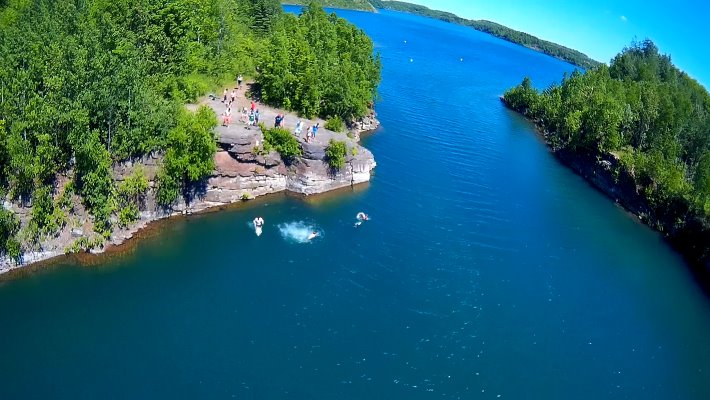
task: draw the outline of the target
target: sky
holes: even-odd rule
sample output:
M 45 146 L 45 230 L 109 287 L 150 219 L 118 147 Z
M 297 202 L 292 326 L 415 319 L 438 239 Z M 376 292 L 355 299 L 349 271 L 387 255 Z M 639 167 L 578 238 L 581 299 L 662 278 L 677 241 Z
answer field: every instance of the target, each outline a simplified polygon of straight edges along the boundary
M 703 84 L 706 88 L 710 87 L 710 34 L 706 28 L 710 23 L 710 0 L 681 0 L 671 1 L 649 0 L 597 0 L 593 1 L 557 0 L 407 0 L 413 3 L 424 5 L 430 8 L 452 12 L 467 19 L 486 19 L 580 51 L 597 60 L 608 63 L 618 53 L 635 39 L 639 41 L 648 38 L 654 41 L 662 53 L 670 54 L 675 65 Z

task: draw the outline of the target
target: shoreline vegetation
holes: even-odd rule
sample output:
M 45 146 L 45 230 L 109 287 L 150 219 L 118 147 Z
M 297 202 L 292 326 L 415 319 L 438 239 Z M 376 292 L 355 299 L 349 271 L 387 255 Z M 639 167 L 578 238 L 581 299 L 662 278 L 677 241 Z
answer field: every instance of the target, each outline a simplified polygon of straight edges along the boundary
M 78 4 L 69 0 L 8 0 L 0 8 L 0 149 L 0 273 L 68 253 L 102 252 L 129 239 L 153 221 L 245 201 L 264 194 L 288 191 L 304 194 L 320 193 L 368 181 L 375 164 L 373 154 L 357 144 L 361 133 L 376 129 L 379 124 L 372 109 L 382 67 L 371 40 L 358 28 L 313 4 L 299 16 L 284 13 L 278 0 L 142 0 L 91 0 Z M 339 155 L 335 169 L 324 154 L 332 141 L 347 153 Z M 293 128 L 298 123 L 322 127 L 309 140 Z M 250 106 L 261 110 L 261 125 L 247 121 Z M 230 90 L 235 98 L 225 99 Z
M 465 26 L 510 42 L 559 59 L 585 69 L 598 67 L 601 63 L 578 51 L 505 26 L 488 20 L 470 20 L 449 12 L 431 9 L 425 6 L 400 1 L 374 0 L 326 0 L 319 2 L 327 7 L 373 12 L 380 9 L 403 12 Z M 281 3 L 287 5 L 302 5 L 307 4 L 308 0 L 286 0 Z
M 602 65 L 583 74 L 576 71 L 570 75 L 565 75 L 560 84 L 538 91 L 527 76 L 520 85 L 507 91 L 501 99 L 507 107 L 522 114 L 535 124 L 553 152 L 560 160 L 652 228 L 660 232 L 688 260 L 704 283 L 710 282 L 710 95 L 704 87 L 674 66 L 669 56 L 661 54 L 653 42 L 647 40 L 640 43 L 633 43 L 614 58 L 610 66 Z

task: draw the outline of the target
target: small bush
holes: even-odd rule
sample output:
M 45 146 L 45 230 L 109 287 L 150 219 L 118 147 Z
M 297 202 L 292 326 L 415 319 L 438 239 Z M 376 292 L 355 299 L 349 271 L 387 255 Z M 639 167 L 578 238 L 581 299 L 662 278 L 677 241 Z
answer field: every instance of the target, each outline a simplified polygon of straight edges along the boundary
M 84 251 L 88 251 L 93 249 L 102 247 L 104 243 L 104 238 L 101 236 L 95 236 L 94 238 L 82 237 L 78 238 L 69 246 L 65 248 L 65 254 L 71 254 L 78 253 Z
M 281 128 L 275 128 L 271 129 L 267 129 L 263 130 L 264 138 L 264 149 L 267 149 L 269 146 L 276 150 L 287 163 L 291 162 L 297 157 L 302 155 L 302 150 L 298 141 L 289 131 Z
M 340 132 L 344 131 L 345 128 L 345 124 L 342 119 L 338 116 L 331 118 L 327 120 L 324 126 L 327 129 L 336 132 Z
M 146 193 L 148 189 L 148 180 L 142 168 L 138 166 L 129 177 L 127 177 L 119 186 L 117 192 L 117 199 L 120 210 L 118 216 L 119 225 L 124 228 L 138 220 L 140 216 L 140 210 L 144 205 Z
M 140 216 L 140 210 L 136 204 L 131 203 L 121 208 L 118 215 L 118 223 L 120 227 L 125 228 L 132 224 L 138 220 Z
M 20 229 L 20 220 L 13 212 L 5 209 L 4 207 L 0 206 L 0 255 L 6 255 L 18 261 L 22 253 L 20 244 L 17 238 L 17 234 Z
M 347 154 L 347 146 L 345 142 L 340 141 L 336 141 L 331 139 L 328 145 L 325 150 L 326 161 L 332 170 L 336 171 L 342 169 L 344 165 L 345 161 L 345 157 Z
M 63 190 L 59 196 L 57 200 L 57 207 L 61 208 L 61 209 L 69 211 L 73 211 L 74 203 L 72 197 L 75 192 L 74 182 L 70 180 L 65 186 Z
M 186 101 L 190 102 L 194 102 L 202 95 L 208 92 L 213 83 L 210 80 L 207 76 L 197 74 L 193 74 L 181 78 L 177 80 L 178 88 L 184 95 Z
M 359 151 L 357 147 L 355 146 L 353 146 L 351 150 L 351 154 L 353 157 L 357 156 Z
M 243 193 L 241 197 L 242 202 L 243 201 L 247 201 L 251 199 L 251 195 L 250 197 L 249 193 Z

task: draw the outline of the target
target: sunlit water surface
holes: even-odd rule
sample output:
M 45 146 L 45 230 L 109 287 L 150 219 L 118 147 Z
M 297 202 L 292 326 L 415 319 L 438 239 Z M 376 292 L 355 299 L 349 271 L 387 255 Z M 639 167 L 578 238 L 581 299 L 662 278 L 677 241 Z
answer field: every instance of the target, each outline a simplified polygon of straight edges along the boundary
M 640 224 L 556 161 L 535 135 L 530 124 L 501 105 L 497 97 L 527 74 L 542 88 L 573 70 L 573 66 L 466 28 L 402 14 L 338 12 L 371 34 L 385 66 L 377 110 L 384 127 L 363 142 L 376 156 L 378 164 L 372 183 L 352 192 L 307 201 L 279 195 L 237 209 L 169 223 L 161 234 L 141 242 L 132 253 L 92 267 L 62 266 L 0 284 L 0 398 L 423 399 L 520 398 L 563 399 L 710 399 L 710 306 L 680 258 L 656 234 Z M 257 238 L 247 225 L 258 214 L 267 222 L 262 236 Z M 361 209 L 371 214 L 372 220 L 354 229 L 355 215 Z M 322 233 L 312 242 L 301 237 L 312 229 Z

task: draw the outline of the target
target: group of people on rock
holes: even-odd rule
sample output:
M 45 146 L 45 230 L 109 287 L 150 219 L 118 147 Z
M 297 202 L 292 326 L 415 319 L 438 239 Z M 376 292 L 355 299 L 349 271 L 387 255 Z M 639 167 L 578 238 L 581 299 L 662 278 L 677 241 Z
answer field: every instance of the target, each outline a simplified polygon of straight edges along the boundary
M 310 126 L 306 128 L 305 141 L 309 143 L 311 139 L 315 139 L 317 132 L 319 128 L 319 122 L 314 125 Z M 294 130 L 294 134 L 298 137 L 300 136 L 303 130 L 304 123 L 299 119 Z
M 230 93 L 228 88 L 224 89 L 222 102 L 225 104 L 226 108 L 222 115 L 222 126 L 228 126 L 232 121 L 232 109 L 236 104 L 237 90 L 241 87 L 243 79 L 241 73 L 237 78 L 237 87 L 233 88 Z M 249 109 L 243 107 L 241 111 L 240 122 L 250 126 L 258 126 L 260 118 L 260 113 L 254 101 L 252 101 Z M 319 123 L 315 123 L 317 124 L 306 127 L 305 134 L 305 141 L 308 142 L 315 139 L 319 128 Z M 284 114 L 280 113 L 275 116 L 274 123 L 274 128 L 285 128 L 285 118 Z M 298 120 L 294 132 L 297 137 L 301 137 L 304 127 L 303 121 Z
M 260 111 L 256 108 L 256 104 L 252 101 L 249 109 L 243 107 L 241 111 L 240 122 L 241 122 L 249 126 L 256 126 L 259 124 L 260 116 Z M 232 107 L 236 100 L 236 91 L 232 90 L 231 99 L 227 102 L 228 94 L 228 90 L 225 88 L 223 101 L 226 105 L 226 110 L 222 113 L 223 121 L 222 126 L 228 126 L 232 121 Z

